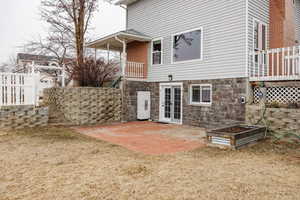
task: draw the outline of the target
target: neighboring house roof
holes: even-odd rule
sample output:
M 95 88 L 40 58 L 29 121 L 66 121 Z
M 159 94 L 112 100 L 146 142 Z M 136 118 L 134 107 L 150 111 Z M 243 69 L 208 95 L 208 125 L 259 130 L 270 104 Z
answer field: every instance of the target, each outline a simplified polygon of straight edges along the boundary
M 53 56 L 38 55 L 32 54 L 22 53 L 18 53 L 17 56 L 17 66 L 14 72 L 19 73 L 23 73 L 28 72 L 27 64 L 30 63 L 34 62 L 35 64 L 43 66 L 49 66 L 55 64 L 53 63 L 57 63 L 57 57 Z M 65 58 L 64 61 L 65 64 L 72 62 L 75 59 Z
M 118 40 L 117 42 L 116 37 L 122 40 L 126 40 L 127 43 L 134 41 L 138 41 L 143 42 L 150 41 L 153 39 L 152 38 L 144 34 L 133 29 L 128 29 L 130 30 L 121 31 L 104 37 L 97 40 L 91 42 L 87 44 L 87 47 L 92 48 L 102 49 L 106 49 L 107 48 L 107 44 L 110 44 L 110 49 L 114 50 L 118 50 L 122 49 L 122 45 Z
M 32 54 L 22 53 L 18 53 L 17 56 L 17 62 L 21 61 L 26 62 L 31 62 L 33 61 L 37 63 L 37 64 L 41 64 L 46 65 L 52 62 L 57 61 L 57 57 L 53 56 L 38 55 Z M 74 59 L 69 58 L 65 58 L 64 61 L 64 63 L 72 62 Z
M 138 0 L 117 0 L 119 1 L 115 2 L 115 5 L 129 5 L 135 2 L 140 1 Z
M 52 56 L 37 55 L 31 54 L 22 53 L 18 53 L 17 55 L 17 59 L 20 60 L 32 61 L 43 62 L 47 62 L 51 61 L 56 60 L 56 57 Z

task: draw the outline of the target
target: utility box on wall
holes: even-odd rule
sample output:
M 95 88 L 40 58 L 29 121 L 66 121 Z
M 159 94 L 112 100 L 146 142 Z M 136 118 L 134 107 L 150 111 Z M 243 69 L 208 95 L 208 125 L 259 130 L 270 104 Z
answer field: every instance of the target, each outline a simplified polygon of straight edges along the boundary
M 141 91 L 137 92 L 137 119 L 140 120 L 145 120 L 150 119 L 151 102 L 150 97 L 150 92 L 144 91 Z

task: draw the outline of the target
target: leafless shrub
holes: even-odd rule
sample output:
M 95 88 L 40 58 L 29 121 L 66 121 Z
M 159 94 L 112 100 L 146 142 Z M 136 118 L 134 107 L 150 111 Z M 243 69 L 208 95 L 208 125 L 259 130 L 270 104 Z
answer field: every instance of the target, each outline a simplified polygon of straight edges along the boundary
M 79 85 L 79 86 L 86 87 L 103 87 L 104 82 L 110 81 L 115 78 L 117 74 L 119 71 L 119 63 L 115 61 L 110 61 L 108 62 L 104 60 L 106 59 L 101 58 L 96 60 L 91 57 L 89 57 L 84 59 L 84 63 L 80 65 L 76 62 L 75 62 L 70 66 L 69 67 L 69 73 L 72 75 L 73 79 L 78 81 Z

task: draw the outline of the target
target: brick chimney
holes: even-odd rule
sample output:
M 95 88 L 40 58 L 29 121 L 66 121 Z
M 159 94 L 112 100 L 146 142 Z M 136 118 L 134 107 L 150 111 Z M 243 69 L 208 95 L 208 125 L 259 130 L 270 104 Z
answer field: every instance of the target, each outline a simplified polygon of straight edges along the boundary
M 270 0 L 270 25 L 269 29 L 270 35 L 270 48 L 279 48 L 292 46 L 296 45 L 296 41 L 295 18 L 295 12 L 293 0 Z

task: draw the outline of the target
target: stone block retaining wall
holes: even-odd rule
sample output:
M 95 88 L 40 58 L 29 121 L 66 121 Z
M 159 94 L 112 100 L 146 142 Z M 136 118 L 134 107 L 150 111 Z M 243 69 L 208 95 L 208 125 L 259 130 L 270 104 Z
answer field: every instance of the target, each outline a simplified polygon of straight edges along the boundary
M 52 88 L 44 90 L 44 101 L 45 105 L 49 106 L 49 121 L 52 123 L 67 123 L 73 125 L 88 125 L 119 121 L 121 120 L 121 92 L 119 89 L 107 88 L 96 88 L 78 87 L 76 88 Z
M 13 129 L 30 128 L 42 126 L 46 126 L 48 123 L 48 108 L 46 107 L 41 107 L 29 106 L 21 105 L 19 106 L 6 106 L 0 107 L 0 129 Z
M 300 109 L 296 109 L 276 108 L 267 108 L 266 112 L 265 113 L 265 118 L 269 124 L 271 129 L 277 132 L 280 131 L 287 132 L 285 131 L 290 131 L 299 135 L 300 135 Z M 263 110 L 261 106 L 255 105 L 247 105 L 246 110 L 247 110 L 246 115 L 246 119 L 248 123 L 253 124 L 254 124 L 261 118 L 263 114 Z

